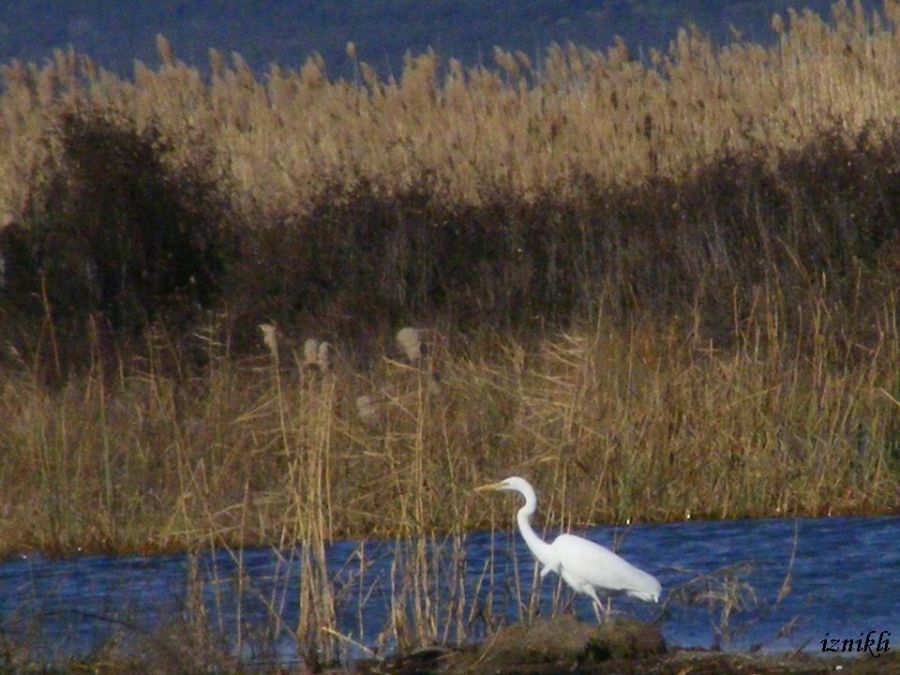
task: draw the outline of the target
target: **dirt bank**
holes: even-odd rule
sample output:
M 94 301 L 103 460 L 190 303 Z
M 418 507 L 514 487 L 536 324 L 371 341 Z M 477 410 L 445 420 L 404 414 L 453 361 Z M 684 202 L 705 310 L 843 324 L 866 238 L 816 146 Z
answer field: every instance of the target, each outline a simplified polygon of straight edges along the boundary
M 647 673 L 681 675 L 772 675 L 784 673 L 816 674 L 833 673 L 850 674 L 900 673 L 900 663 L 896 650 L 879 657 L 863 656 L 855 659 L 821 658 L 804 653 L 784 654 L 731 653 L 703 650 L 689 650 L 667 646 L 657 628 L 629 621 L 619 621 L 600 626 L 582 623 L 571 617 L 559 617 L 552 620 L 542 620 L 530 626 L 514 625 L 502 630 L 482 645 L 457 648 L 442 648 L 425 649 L 381 661 L 369 660 L 357 663 L 353 672 L 363 675 L 387 673 L 409 674 L 438 673 L 474 673 L 547 675 L 555 673 L 592 674 L 596 673 L 639 674 Z

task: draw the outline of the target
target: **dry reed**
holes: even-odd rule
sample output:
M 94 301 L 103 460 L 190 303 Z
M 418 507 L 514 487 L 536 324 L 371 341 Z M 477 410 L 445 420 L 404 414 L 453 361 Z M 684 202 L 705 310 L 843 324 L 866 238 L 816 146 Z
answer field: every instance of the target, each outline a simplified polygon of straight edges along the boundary
M 0 211 L 19 213 L 26 201 L 28 185 L 24 182 L 47 149 L 40 141 L 60 111 L 96 106 L 142 127 L 158 124 L 166 138 L 177 139 L 171 161 L 214 148 L 212 162 L 235 179 L 235 199 L 243 210 L 265 220 L 303 212 L 334 179 L 346 185 L 365 183 L 388 195 L 403 191 L 424 175 L 432 177 L 438 198 L 456 203 L 477 203 L 500 186 L 527 199 L 551 189 L 571 195 L 583 175 L 602 183 L 636 184 L 653 175 L 681 179 L 723 154 L 759 153 L 774 162 L 780 152 L 800 148 L 837 120 L 848 139 L 865 129 L 876 142 L 895 122 L 900 103 L 900 53 L 897 30 L 900 4 L 888 0 L 877 17 L 838 2 L 831 25 L 812 12 L 795 13 L 773 22 L 779 40 L 771 47 L 737 42 L 718 49 L 693 29 L 683 29 L 665 52 L 651 51 L 648 64 L 635 60 L 621 42 L 601 53 L 569 45 L 551 47 L 536 67 L 523 55 L 494 50 L 499 70 L 440 63 L 434 52 L 407 57 L 401 76 L 384 80 L 361 61 L 361 86 L 327 79 L 326 65 L 314 55 L 297 71 L 274 66 L 261 78 L 236 54 L 230 62 L 211 51 L 211 79 L 207 83 L 197 69 L 178 60 L 164 38 L 159 37 L 160 66 L 154 70 L 138 62 L 133 82 L 116 77 L 79 54 L 60 50 L 43 67 L 15 62 L 2 70 L 6 88 L 0 101 Z
M 2 430 L 0 547 L 7 552 L 35 547 L 48 550 L 99 549 L 167 550 L 206 541 L 211 530 L 226 543 L 262 543 L 303 536 L 321 544 L 335 537 L 411 535 L 463 531 L 492 522 L 484 504 L 473 510 L 472 484 L 515 471 L 533 477 L 547 499 L 546 514 L 567 514 L 571 523 L 730 517 L 890 511 L 897 508 L 898 484 L 896 374 L 900 369 L 895 295 L 885 299 L 876 343 L 866 350 L 836 341 L 824 316 L 815 324 L 812 354 L 796 348 L 773 307 L 760 305 L 749 317 L 736 348 L 721 349 L 672 325 L 669 332 L 641 324 L 624 334 L 601 317 L 594 327 L 562 334 L 531 348 L 507 338 L 488 339 L 466 350 L 486 358 L 441 351 L 442 389 L 436 397 L 428 392 L 428 371 L 385 359 L 366 377 L 341 361 L 327 374 L 270 359 L 235 362 L 218 341 L 205 337 L 212 358 L 204 373 L 182 379 L 158 366 L 168 356 L 156 351 L 151 361 L 120 364 L 113 375 L 98 368 L 60 388 L 48 389 L 26 371 L 4 371 L 0 405 L 5 423 Z M 361 391 L 379 392 L 378 419 L 360 418 L 356 403 Z

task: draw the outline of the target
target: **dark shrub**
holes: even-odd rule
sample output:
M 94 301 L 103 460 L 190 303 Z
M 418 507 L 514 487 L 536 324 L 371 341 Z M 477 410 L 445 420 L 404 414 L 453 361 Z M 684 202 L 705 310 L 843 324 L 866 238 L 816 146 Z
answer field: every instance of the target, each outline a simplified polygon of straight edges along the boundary
M 897 284 L 888 255 L 900 237 L 900 130 L 876 145 L 862 135 L 854 142 L 825 129 L 815 141 L 772 162 L 759 153 L 725 154 L 701 170 L 680 180 L 656 177 L 637 186 L 599 185 L 587 175 L 527 199 L 500 187 L 483 186 L 479 205 L 447 203 L 426 175 L 404 192 L 387 195 L 367 183 L 331 185 L 308 212 L 253 232 L 254 251 L 245 252 L 244 306 L 259 312 L 250 324 L 275 316 L 285 325 L 301 325 L 297 317 L 312 317 L 344 337 L 355 326 L 443 320 L 464 329 L 488 325 L 505 331 L 563 324 L 603 309 L 620 322 L 648 312 L 665 322 L 670 317 L 698 317 L 700 330 L 720 342 L 730 341 L 736 324 L 763 293 L 781 299 L 787 321 L 801 325 L 808 302 L 820 298 L 832 304 L 847 325 L 863 337 L 883 290 Z
M 228 254 L 228 208 L 216 188 L 197 165 L 172 169 L 162 161 L 167 148 L 153 128 L 141 133 L 127 123 L 113 121 L 99 112 L 64 115 L 57 130 L 60 149 L 33 180 L 22 228 L 9 237 L 2 254 L 17 262 L 8 272 L 4 292 L 7 310 L 19 316 L 51 317 L 58 335 L 78 338 L 90 316 L 120 335 L 137 335 L 150 323 L 158 320 L 182 322 L 216 298 Z

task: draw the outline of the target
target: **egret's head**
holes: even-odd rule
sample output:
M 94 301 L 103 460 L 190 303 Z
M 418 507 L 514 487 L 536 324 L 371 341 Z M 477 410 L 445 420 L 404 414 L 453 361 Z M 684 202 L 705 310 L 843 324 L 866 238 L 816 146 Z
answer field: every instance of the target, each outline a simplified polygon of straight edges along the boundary
M 484 485 L 475 489 L 478 491 L 513 491 L 524 492 L 532 486 L 523 478 L 514 476 L 501 481 Z

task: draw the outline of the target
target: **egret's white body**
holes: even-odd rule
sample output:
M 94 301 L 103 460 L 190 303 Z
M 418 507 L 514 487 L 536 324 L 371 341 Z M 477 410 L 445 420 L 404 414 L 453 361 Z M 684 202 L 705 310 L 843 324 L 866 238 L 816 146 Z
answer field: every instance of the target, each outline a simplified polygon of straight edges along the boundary
M 528 481 L 519 477 L 511 477 L 497 483 L 482 486 L 477 490 L 492 490 L 517 491 L 525 497 L 525 505 L 517 512 L 517 524 L 527 546 L 543 567 L 540 573 L 542 578 L 552 571 L 556 573 L 575 591 L 590 597 L 599 618 L 602 606 L 597 593 L 598 589 L 608 594 L 622 593 L 649 602 L 658 602 L 661 592 L 661 584 L 655 577 L 635 567 L 607 548 L 587 539 L 569 534 L 561 534 L 551 543 L 546 542 L 537 535 L 531 526 L 530 519 L 536 510 L 537 502 L 535 491 Z

